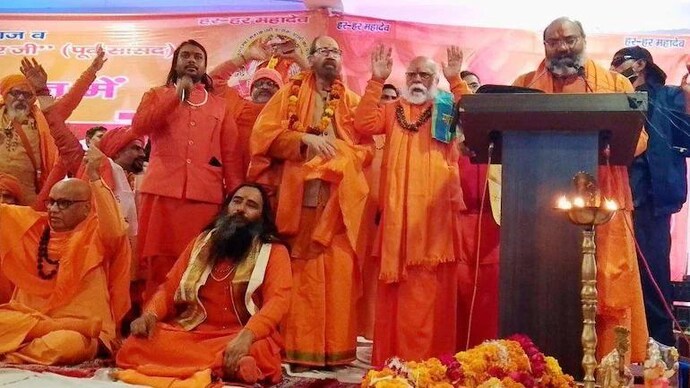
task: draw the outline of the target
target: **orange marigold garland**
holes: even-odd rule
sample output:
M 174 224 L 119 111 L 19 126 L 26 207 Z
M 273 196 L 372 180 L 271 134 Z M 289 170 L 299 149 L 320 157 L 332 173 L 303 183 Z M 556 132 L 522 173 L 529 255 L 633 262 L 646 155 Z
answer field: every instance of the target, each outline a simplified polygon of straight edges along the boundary
M 292 79 L 293 81 L 288 99 L 288 129 L 312 134 L 321 135 L 327 130 L 335 114 L 337 106 L 344 93 L 344 86 L 340 80 L 335 80 L 328 95 L 327 101 L 324 107 L 323 113 L 317 126 L 307 126 L 305 129 L 298 116 L 297 109 L 298 98 L 302 85 L 304 75 L 300 74 Z
M 467 351 L 460 352 L 453 356 L 444 356 L 439 359 L 433 358 L 420 362 L 405 362 L 397 358 L 389 359 L 383 369 L 369 371 L 362 382 L 362 388 L 456 388 L 462 387 L 473 388 L 490 388 L 494 387 L 509 388 L 527 388 L 534 387 L 557 388 L 569 388 L 575 386 L 573 378 L 564 374 L 554 358 L 544 356 L 527 336 L 519 335 L 507 340 L 487 341 Z

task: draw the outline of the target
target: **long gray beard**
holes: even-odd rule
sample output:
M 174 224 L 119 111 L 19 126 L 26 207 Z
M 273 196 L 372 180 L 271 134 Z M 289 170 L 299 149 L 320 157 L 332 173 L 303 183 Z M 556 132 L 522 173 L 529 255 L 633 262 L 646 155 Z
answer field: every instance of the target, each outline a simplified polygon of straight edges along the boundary
M 579 69 L 583 67 L 585 61 L 583 52 L 581 54 L 553 59 L 546 59 L 546 67 L 551 73 L 557 77 L 564 78 L 577 75 L 579 71 Z
M 10 107 L 8 107 L 6 111 L 10 120 L 15 120 L 20 123 L 23 123 L 27 121 L 29 117 L 30 111 L 30 109 L 14 109 Z

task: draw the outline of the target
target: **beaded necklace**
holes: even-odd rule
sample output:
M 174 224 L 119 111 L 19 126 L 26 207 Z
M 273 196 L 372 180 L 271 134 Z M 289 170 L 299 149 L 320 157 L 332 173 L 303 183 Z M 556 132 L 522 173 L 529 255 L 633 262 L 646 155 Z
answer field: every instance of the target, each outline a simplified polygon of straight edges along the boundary
M 50 259 L 48 256 L 48 246 L 50 239 L 50 227 L 46 225 L 39 241 L 38 249 L 37 270 L 38 274 L 42 279 L 47 280 L 51 279 L 56 276 L 58 271 L 60 262 L 57 260 Z M 48 272 L 44 272 L 44 262 L 55 267 Z
M 417 132 L 420 126 L 427 122 L 431 118 L 432 114 L 432 106 L 430 106 L 425 110 L 422 113 L 415 123 L 409 123 L 405 117 L 403 105 L 398 104 L 396 108 L 396 119 L 399 125 L 404 129 L 411 131 Z

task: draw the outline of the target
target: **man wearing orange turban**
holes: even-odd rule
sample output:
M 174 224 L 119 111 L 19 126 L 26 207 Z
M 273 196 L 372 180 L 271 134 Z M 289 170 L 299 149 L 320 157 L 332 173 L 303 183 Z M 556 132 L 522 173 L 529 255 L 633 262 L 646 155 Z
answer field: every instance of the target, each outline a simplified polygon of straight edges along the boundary
M 250 100 L 244 99 L 236 89 L 228 87 L 228 80 L 232 74 L 252 61 L 261 61 L 270 56 L 267 49 L 253 45 L 242 54 L 223 63 L 214 69 L 210 74 L 214 81 L 214 87 L 217 94 L 224 96 L 230 113 L 234 118 L 237 125 L 240 144 L 239 151 L 241 155 L 242 166 L 245 174 L 248 168 L 250 156 L 249 149 L 249 140 L 252 128 L 264 106 L 268 101 L 283 85 L 284 76 L 274 68 L 263 67 L 255 70 L 250 83 Z M 293 56 L 300 55 L 295 52 Z
M 104 63 L 104 53 L 100 48 L 96 57 L 90 66 L 63 97 L 57 100 L 50 96 L 50 92 L 47 86 L 47 74 L 41 65 L 34 59 L 22 59 L 21 74 L 8 75 L 0 80 L 0 94 L 2 98 L 0 105 L 0 127 L 4 130 L 0 137 L 0 171 L 17 177 L 23 192 L 24 200 L 22 204 L 34 206 L 37 201 L 37 195 L 47 183 L 47 179 L 57 160 L 59 148 L 63 158 L 69 156 L 70 165 L 77 165 L 81 163 L 80 146 L 76 147 L 67 139 L 56 136 L 55 130 L 63 128 L 67 132 L 65 121 L 78 105 Z

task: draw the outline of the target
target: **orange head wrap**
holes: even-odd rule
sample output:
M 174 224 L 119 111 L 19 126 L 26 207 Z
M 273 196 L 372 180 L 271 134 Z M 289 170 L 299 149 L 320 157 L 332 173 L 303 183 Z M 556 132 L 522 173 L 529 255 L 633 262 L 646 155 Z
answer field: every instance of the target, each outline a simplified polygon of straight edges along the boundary
M 20 74 L 15 74 L 4 77 L 0 81 L 0 95 L 5 99 L 10 90 L 15 87 L 21 85 L 25 85 L 31 90 L 32 90 L 31 86 L 29 82 L 26 77 Z
M 251 82 L 251 86 L 255 82 L 260 79 L 268 79 L 276 83 L 279 88 L 283 86 L 283 82 L 282 77 L 279 72 L 273 69 L 265 68 L 261 68 L 256 70 L 253 76 Z
M 134 136 L 129 126 L 125 126 L 109 130 L 104 134 L 99 143 L 98 147 L 107 157 L 113 158 L 124 148 L 134 141 L 139 140 L 144 143 L 144 138 L 138 138 Z
M 23 203 L 22 202 L 22 190 L 18 180 L 14 176 L 4 173 L 0 173 L 0 190 L 5 190 L 14 196 L 19 204 Z

